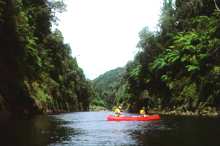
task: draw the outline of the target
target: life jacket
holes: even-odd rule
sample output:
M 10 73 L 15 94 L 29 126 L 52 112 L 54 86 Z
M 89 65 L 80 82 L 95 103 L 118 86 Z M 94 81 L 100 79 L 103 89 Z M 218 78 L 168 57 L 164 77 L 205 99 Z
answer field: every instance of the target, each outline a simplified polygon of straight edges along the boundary
M 120 114 L 121 112 L 119 108 L 117 108 L 113 111 L 117 114 Z
M 143 109 L 141 109 L 140 112 L 141 116 L 142 115 L 146 114 L 145 110 Z

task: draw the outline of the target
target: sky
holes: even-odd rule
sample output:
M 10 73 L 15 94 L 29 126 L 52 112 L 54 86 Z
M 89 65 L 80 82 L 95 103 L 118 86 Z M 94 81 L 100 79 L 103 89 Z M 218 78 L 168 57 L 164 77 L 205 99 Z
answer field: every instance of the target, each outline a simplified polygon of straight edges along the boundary
M 67 6 L 67 11 L 58 15 L 59 21 L 58 29 L 60 29 L 63 34 L 65 43 L 71 44 L 72 52 L 72 56 L 77 58 L 78 65 L 83 69 L 86 78 L 91 79 L 91 80 L 108 71 L 116 68 L 125 66 L 127 62 L 133 59 L 138 50 L 136 47 L 139 39 L 138 34 L 146 25 L 151 31 L 156 30 L 162 4 L 162 0 L 63 0 Z

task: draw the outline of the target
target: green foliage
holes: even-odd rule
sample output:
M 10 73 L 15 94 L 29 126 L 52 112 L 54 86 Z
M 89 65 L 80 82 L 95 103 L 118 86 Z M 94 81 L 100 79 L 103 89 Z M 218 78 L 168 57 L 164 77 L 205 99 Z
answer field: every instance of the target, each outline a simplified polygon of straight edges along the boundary
M 96 98 L 92 100 L 90 104 L 93 106 L 96 105 L 94 106 L 98 106 L 105 107 L 106 105 L 106 104 L 103 99 L 99 98 Z
M 2 47 L 0 55 L 0 66 L 3 71 L 1 74 L 1 82 L 4 77 L 4 82 L 0 83 L 0 92 L 4 94 L 6 99 L 11 102 L 7 105 L 9 109 L 15 112 L 30 111 L 36 108 L 46 111 L 58 112 L 65 111 L 69 111 L 88 110 L 90 99 L 94 94 L 90 84 L 86 79 L 82 70 L 78 65 L 77 61 L 71 55 L 71 49 L 68 44 L 64 44 L 62 35 L 59 30 L 51 31 L 52 23 L 56 23 L 56 13 L 65 11 L 65 5 L 62 0 L 48 1 L 50 0 L 14 0 L 4 1 L 0 0 L 0 20 L 2 33 L 0 35 L 0 39 Z M 22 106 L 27 104 L 27 107 Z M 8 87 L 12 87 L 9 90 Z M 20 111 L 17 108 L 22 110 Z
M 92 84 L 96 93 L 97 93 L 97 99 L 94 101 L 99 100 L 103 101 L 102 100 L 107 104 L 109 104 L 105 106 L 111 107 L 117 101 L 119 97 L 117 93 L 117 92 L 120 87 L 120 86 L 125 69 L 123 68 L 118 68 L 107 72 L 102 75 L 101 75 L 94 80 L 93 79 Z
M 138 79 L 138 75 L 140 74 L 141 69 L 141 65 L 138 65 L 133 68 L 132 69 L 131 71 L 130 69 L 129 75 L 131 78 Z
M 165 43 L 167 43 L 171 36 L 172 36 L 171 32 L 173 32 L 175 28 L 175 17 L 173 17 L 175 12 L 174 9 L 174 4 L 173 0 L 164 0 L 163 4 L 163 8 L 162 9 L 163 13 L 161 14 L 160 21 L 161 32 L 160 32 L 162 40 Z
M 45 103 L 50 101 L 51 99 L 52 101 L 52 97 L 51 96 L 47 94 L 48 87 L 45 85 L 40 85 L 36 82 L 33 82 L 32 85 L 33 90 L 32 91 L 35 98 L 37 100 L 40 102 L 41 102 Z
M 155 61 L 151 66 L 152 70 L 159 70 L 163 68 L 167 65 L 166 60 L 162 58 L 159 58 L 155 60 Z
M 54 1 L 49 1 L 48 4 L 49 8 L 51 12 L 51 20 L 54 24 L 59 25 L 56 23 L 59 19 L 56 17 L 56 13 L 61 13 L 65 11 L 66 11 L 66 6 L 63 0 L 52 0 Z
M 198 99 L 197 87 L 195 83 L 191 83 L 193 84 L 188 84 L 186 87 L 185 85 L 181 93 L 180 92 L 180 96 L 183 100 L 188 98 L 189 100 L 189 98 L 194 99 L 192 98 L 196 99 L 197 98 Z
M 146 44 L 151 41 L 149 40 L 152 40 L 154 36 L 154 34 L 150 31 L 148 27 L 146 27 L 144 28 L 139 32 L 139 36 L 140 40 L 137 45 L 138 48 L 144 48 L 150 44 Z
M 160 79 L 165 82 L 169 80 L 169 76 L 167 75 L 162 75 Z
M 205 102 L 205 105 L 220 106 L 219 91 L 219 71 L 218 67 L 220 63 L 219 61 L 220 31 L 220 13 L 216 9 L 214 1 L 208 0 L 191 0 L 193 1 L 178 0 L 174 1 L 170 0 L 164 0 L 160 22 L 160 32 L 151 32 L 145 27 L 139 34 L 140 40 L 137 46 L 142 49 L 136 56 L 133 62 L 128 63 L 126 67 L 125 80 L 121 86 L 122 87 L 126 85 L 126 91 L 119 88 L 119 91 L 130 96 L 129 100 L 124 96 L 120 96 L 120 102 L 124 102 L 128 104 L 133 111 L 141 107 L 143 102 L 142 93 L 148 91 L 150 97 L 148 101 L 143 101 L 147 104 L 152 105 L 150 102 L 157 106 L 165 108 L 169 108 L 173 106 L 183 106 L 190 110 L 194 110 L 196 107 Z

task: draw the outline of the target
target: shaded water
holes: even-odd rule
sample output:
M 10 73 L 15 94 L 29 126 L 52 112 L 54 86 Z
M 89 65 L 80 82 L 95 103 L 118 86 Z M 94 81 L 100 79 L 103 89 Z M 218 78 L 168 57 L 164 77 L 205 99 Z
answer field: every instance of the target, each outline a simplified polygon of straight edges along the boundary
M 54 146 L 96 146 L 220 146 L 220 142 L 219 138 L 220 134 L 220 119 L 215 118 L 177 117 L 170 116 L 168 117 L 162 117 L 162 119 L 158 121 L 144 122 L 112 122 L 106 121 L 106 116 L 111 112 L 75 112 L 77 113 L 72 113 L 47 116 L 38 116 L 30 120 L 18 120 L 12 119 L 0 124 L 0 145 L 5 146 L 47 146 L 45 145 Z

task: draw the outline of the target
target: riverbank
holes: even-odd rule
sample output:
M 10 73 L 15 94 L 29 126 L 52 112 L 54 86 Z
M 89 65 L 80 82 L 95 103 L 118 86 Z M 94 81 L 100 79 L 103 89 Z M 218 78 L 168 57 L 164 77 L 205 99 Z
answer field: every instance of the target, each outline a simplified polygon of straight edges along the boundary
M 201 110 L 198 110 L 198 109 L 194 111 L 192 111 L 176 108 L 177 109 L 167 110 L 162 109 L 162 110 L 158 108 L 154 108 L 149 110 L 148 113 L 153 114 L 169 115 L 182 116 L 196 116 L 211 117 L 219 117 L 220 115 L 220 111 L 215 108 L 209 107 L 207 107 Z
M 107 111 L 108 109 L 102 106 L 99 106 L 93 105 L 89 107 L 89 111 Z

